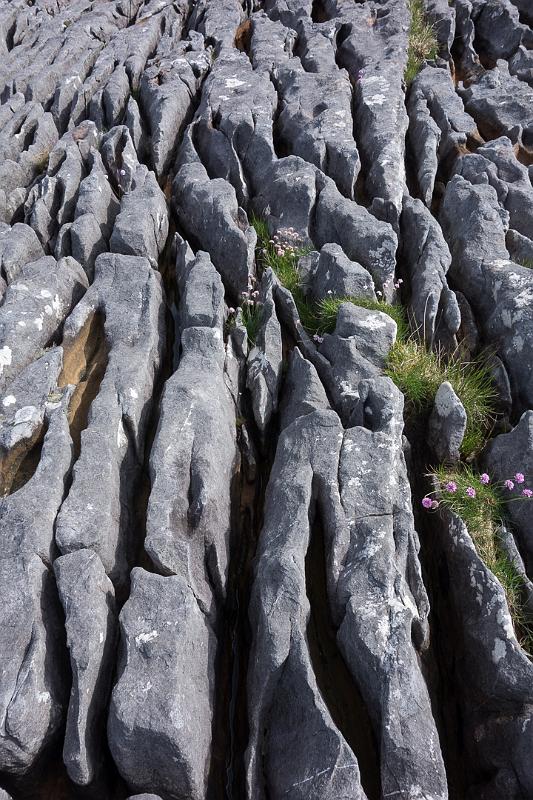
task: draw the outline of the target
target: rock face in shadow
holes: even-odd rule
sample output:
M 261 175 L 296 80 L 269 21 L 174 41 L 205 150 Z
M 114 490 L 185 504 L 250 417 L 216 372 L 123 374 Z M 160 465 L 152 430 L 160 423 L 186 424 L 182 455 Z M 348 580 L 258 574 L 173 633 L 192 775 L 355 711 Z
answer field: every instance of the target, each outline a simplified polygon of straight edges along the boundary
M 14 800 L 423 800 L 522 800 L 533 795 L 531 752 L 533 576 L 530 494 L 533 490 L 533 15 L 526 0 L 139 0 L 13 0 L 0 6 L 0 796 Z M 491 474 L 486 497 L 506 478 L 516 483 L 503 497 L 505 514 L 482 532 L 434 504 L 430 474 L 437 467 Z M 494 414 L 479 423 L 487 439 L 471 454 L 473 399 L 448 364 L 458 360 L 466 375 L 477 358 L 485 362 L 494 390 Z M 420 347 L 433 354 L 428 375 L 399 376 L 394 361 Z

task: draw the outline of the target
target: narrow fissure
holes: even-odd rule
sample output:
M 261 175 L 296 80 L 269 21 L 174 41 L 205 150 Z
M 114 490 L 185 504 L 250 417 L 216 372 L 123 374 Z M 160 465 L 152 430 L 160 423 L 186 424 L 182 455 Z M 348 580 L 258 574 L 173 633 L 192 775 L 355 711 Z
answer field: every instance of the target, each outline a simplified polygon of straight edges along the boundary
M 305 560 L 306 591 L 310 606 L 310 616 L 307 628 L 307 639 L 311 661 L 319 690 L 335 724 L 352 750 L 358 761 L 362 785 L 369 800 L 380 800 L 381 792 L 379 749 L 367 709 L 359 689 L 345 662 L 337 644 L 335 627 L 331 615 L 327 593 L 325 541 L 320 512 L 317 507 L 312 523 L 310 540 Z
M 102 311 L 98 310 L 89 316 L 73 343 L 64 347 L 63 368 L 57 384 L 62 388 L 70 384 L 76 386 L 69 404 L 68 417 L 70 432 L 74 446 L 74 460 L 78 460 L 81 449 L 81 434 L 88 424 L 90 408 L 98 393 L 107 368 L 109 351 L 105 335 L 105 319 Z
M 44 421 L 29 439 L 22 441 L 8 451 L 0 461 L 0 497 L 12 494 L 22 488 L 34 475 L 39 465 L 43 443 L 49 425 Z

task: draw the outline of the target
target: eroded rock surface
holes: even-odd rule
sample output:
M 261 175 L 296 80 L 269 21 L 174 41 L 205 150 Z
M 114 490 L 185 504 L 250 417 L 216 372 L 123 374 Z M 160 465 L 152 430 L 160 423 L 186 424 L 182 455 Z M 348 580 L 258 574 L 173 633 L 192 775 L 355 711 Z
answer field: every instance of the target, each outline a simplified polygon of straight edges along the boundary
M 431 45 L 417 62 L 411 4 L 406 0 L 15 0 L 0 5 L 0 795 L 15 800 L 372 800 L 523 800 L 533 795 L 531 758 L 533 561 L 529 497 L 533 487 L 533 16 L 527 0 L 425 0 L 420 4 Z M 484 447 L 464 458 L 471 404 L 451 378 L 432 376 L 432 397 L 417 401 L 418 375 L 402 383 L 391 366 L 402 354 L 426 350 L 442 365 L 484 357 L 495 398 Z M 434 501 L 427 472 L 436 466 L 459 470 L 490 473 L 488 489 L 513 476 L 521 502 L 509 502 L 491 541 Z

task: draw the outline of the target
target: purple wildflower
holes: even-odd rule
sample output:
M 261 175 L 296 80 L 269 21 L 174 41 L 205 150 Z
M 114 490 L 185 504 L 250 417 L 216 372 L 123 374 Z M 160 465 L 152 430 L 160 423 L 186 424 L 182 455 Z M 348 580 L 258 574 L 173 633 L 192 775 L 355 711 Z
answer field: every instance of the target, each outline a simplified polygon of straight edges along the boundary
M 486 485 L 487 484 L 490 482 L 490 478 L 488 474 L 487 473 L 483 473 L 480 477 L 481 483 Z
M 457 490 L 457 484 L 453 481 L 449 481 L 445 486 L 445 490 L 449 493 L 455 493 Z
M 525 488 L 522 491 L 522 495 L 528 498 L 529 498 L 533 496 L 533 492 L 531 489 Z
M 427 509 L 431 509 L 433 504 L 433 503 L 432 499 L 428 497 L 424 497 L 422 500 L 422 506 Z
M 525 479 L 523 474 L 519 472 L 514 475 L 516 482 L 520 484 L 524 483 L 524 481 Z
M 467 496 L 468 496 L 472 498 L 476 497 L 476 490 L 472 487 L 467 487 L 466 492 Z
M 512 480 L 508 479 L 504 482 L 505 487 L 510 491 L 514 489 L 514 483 Z

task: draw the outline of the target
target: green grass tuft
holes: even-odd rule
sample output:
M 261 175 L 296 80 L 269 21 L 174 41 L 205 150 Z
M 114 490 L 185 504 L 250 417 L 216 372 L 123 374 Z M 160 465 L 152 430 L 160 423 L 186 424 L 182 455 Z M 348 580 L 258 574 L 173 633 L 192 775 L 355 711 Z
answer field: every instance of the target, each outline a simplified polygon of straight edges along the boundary
M 409 85 L 414 79 L 420 70 L 424 61 L 435 59 L 439 51 L 439 46 L 433 26 L 427 22 L 424 9 L 423 0 L 409 0 L 409 7 L 411 15 L 411 20 L 409 33 L 408 52 L 408 58 L 404 76 L 405 82 Z
M 242 316 L 242 321 L 246 329 L 248 340 L 251 345 L 255 345 L 257 337 L 261 324 L 263 312 L 263 306 L 258 304 L 252 305 L 244 303 L 241 308 Z
M 533 269 L 533 259 L 527 258 L 517 258 L 519 259 L 515 259 L 515 263 L 521 266 L 525 267 L 529 269 Z
M 492 426 L 495 414 L 495 393 L 490 373 L 481 360 L 464 363 L 453 356 L 446 359 L 442 353 L 428 350 L 424 344 L 412 337 L 396 342 L 389 354 L 386 373 L 396 384 L 405 396 L 407 408 L 416 414 L 431 411 L 438 387 L 445 381 L 449 382 L 464 406 L 467 416 L 467 426 L 461 449 L 462 456 L 468 457 L 478 451 L 483 445 Z
M 441 466 L 435 469 L 431 474 L 441 488 L 438 495 L 440 506 L 450 510 L 462 519 L 467 528 L 479 555 L 485 564 L 500 582 L 505 592 L 518 641 L 528 655 L 533 655 L 533 629 L 531 616 L 525 605 L 526 594 L 522 577 L 503 549 L 500 540 L 499 530 L 504 516 L 504 500 L 497 486 L 482 483 L 479 475 L 466 465 L 452 469 Z M 445 488 L 450 481 L 458 486 L 454 493 L 447 492 Z M 476 493 L 475 497 L 469 497 L 466 493 L 467 487 L 472 487 Z

